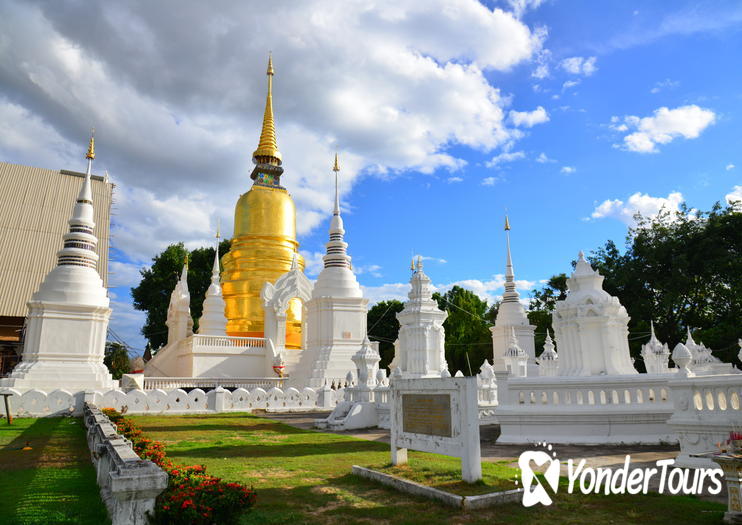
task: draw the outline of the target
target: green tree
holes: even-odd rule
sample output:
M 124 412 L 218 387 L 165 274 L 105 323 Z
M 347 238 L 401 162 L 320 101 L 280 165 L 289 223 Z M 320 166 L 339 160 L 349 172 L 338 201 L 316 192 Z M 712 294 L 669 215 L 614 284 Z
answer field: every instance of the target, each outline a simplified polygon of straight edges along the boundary
M 116 342 L 107 342 L 104 351 L 104 363 L 115 380 L 121 379 L 122 375 L 130 372 L 130 364 L 128 352 L 125 346 Z
M 625 251 L 622 255 L 612 241 L 608 242 L 588 258 L 593 267 L 605 276 L 604 288 L 625 306 L 631 318 L 629 325 L 632 356 L 639 358 L 640 346 L 648 340 L 650 320 L 654 322 L 657 336 L 672 347 L 686 338 L 686 329 L 692 329 L 696 341 L 702 341 L 713 350 L 715 355 L 725 361 L 737 362 L 737 340 L 742 334 L 742 211 L 732 206 L 723 207 L 717 203 L 709 212 L 689 210 L 684 203 L 677 212 L 662 210 L 654 219 L 636 215 L 637 225 L 629 230 Z
M 198 329 L 198 321 L 202 312 L 202 306 L 206 291 L 210 283 L 214 254 L 214 247 L 200 248 L 189 251 L 185 249 L 183 242 L 169 246 L 162 252 L 153 258 L 151 267 L 140 270 L 142 278 L 138 286 L 131 289 L 134 307 L 147 313 L 146 322 L 142 329 L 142 333 L 148 341 L 152 348 L 156 349 L 165 344 L 167 340 L 167 327 L 165 323 L 171 293 L 181 273 L 186 253 L 189 257 L 188 284 L 191 300 L 190 306 L 194 324 L 194 331 Z M 224 254 L 230 249 L 230 240 L 223 240 L 220 244 L 220 253 Z
M 381 358 L 379 366 L 388 370 L 389 364 L 394 357 L 394 342 L 398 337 L 400 325 L 395 315 L 402 311 L 404 307 L 403 303 L 397 300 L 389 300 L 376 303 L 367 313 L 367 317 L 368 335 L 370 340 L 379 342 L 379 351 Z
M 436 293 L 432 297 L 438 302 L 439 308 L 448 312 L 448 316 L 443 325 L 445 332 L 445 350 L 449 371 L 453 374 L 460 370 L 464 375 L 476 375 L 485 359 L 492 359 L 492 341 L 489 327 L 492 323 L 490 319 L 496 314 L 496 308 L 489 308 L 486 301 L 477 296 L 474 292 L 455 286 L 444 294 Z

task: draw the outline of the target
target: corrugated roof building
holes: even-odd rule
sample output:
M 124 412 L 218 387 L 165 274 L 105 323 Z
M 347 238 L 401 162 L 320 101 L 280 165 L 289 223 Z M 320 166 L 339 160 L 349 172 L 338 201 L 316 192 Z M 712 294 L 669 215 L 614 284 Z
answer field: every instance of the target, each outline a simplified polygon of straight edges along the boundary
M 27 310 L 26 303 L 37 289 L 46 275 L 56 264 L 56 254 L 63 246 L 63 235 L 69 231 L 68 223 L 85 174 L 66 170 L 52 170 L 0 162 L 0 342 L 18 342 Z M 92 175 L 92 186 L 99 260 L 98 271 L 107 287 L 110 221 L 113 185 L 101 176 Z M 0 355 L 0 376 L 7 366 Z

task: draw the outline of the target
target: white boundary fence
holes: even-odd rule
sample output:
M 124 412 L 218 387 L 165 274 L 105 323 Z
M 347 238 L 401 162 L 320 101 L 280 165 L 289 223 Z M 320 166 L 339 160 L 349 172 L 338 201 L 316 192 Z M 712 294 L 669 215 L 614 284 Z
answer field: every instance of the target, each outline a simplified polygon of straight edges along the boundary
M 22 393 L 13 389 L 3 390 L 14 395 L 10 398 L 11 410 L 15 417 L 39 417 L 82 414 L 84 401 L 103 408 L 126 409 L 126 413 L 135 414 L 149 413 L 160 414 L 208 413 L 251 411 L 259 409 L 277 412 L 294 411 L 332 410 L 344 395 L 344 390 L 318 389 L 305 388 L 301 391 L 294 388 L 283 390 L 275 387 L 266 391 L 260 387 L 249 390 L 238 388 L 232 392 L 220 387 L 207 393 L 200 389 L 195 389 L 188 392 L 181 389 L 169 390 L 134 390 L 127 392 L 120 390 L 79 392 L 74 394 L 63 390 L 56 390 L 48 394 L 39 390 L 29 390 Z

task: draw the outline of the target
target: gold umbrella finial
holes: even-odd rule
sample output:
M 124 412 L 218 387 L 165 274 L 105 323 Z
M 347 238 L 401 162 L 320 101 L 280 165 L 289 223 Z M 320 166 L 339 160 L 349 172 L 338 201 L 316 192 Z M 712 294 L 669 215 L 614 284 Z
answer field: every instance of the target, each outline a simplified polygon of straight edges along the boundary
M 333 171 L 335 172 L 339 172 L 340 170 L 338 158 L 338 154 L 336 151 L 334 162 Z
M 94 138 L 95 128 L 91 128 L 91 135 L 90 135 L 88 151 L 87 150 L 86 158 L 91 160 L 95 158 L 95 143 Z
M 507 215 L 506 216 L 505 221 L 505 225 L 504 230 L 507 231 L 511 230 L 510 224 L 509 223 L 509 219 Z
M 282 159 L 281 153 L 278 149 L 275 130 L 275 126 L 272 103 L 272 81 L 274 74 L 274 70 L 272 62 L 272 56 L 270 53 L 267 70 L 268 82 L 268 91 L 266 101 L 262 128 L 258 146 L 253 153 L 253 159 L 255 163 L 266 163 L 280 166 Z

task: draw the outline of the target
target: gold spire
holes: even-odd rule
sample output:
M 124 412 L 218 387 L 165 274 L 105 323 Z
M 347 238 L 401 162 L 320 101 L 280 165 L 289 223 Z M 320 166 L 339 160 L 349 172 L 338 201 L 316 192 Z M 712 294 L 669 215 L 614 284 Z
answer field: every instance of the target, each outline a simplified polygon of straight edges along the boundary
M 414 260 L 414 256 L 411 261 L 410 268 L 411 271 L 414 271 L 415 269 Z
M 272 103 L 272 80 L 274 73 L 271 54 L 269 57 L 267 72 L 268 80 L 268 90 L 264 114 L 262 129 L 257 149 L 253 153 L 253 161 L 257 163 L 261 162 L 280 166 L 282 157 L 278 149 L 276 137 Z
M 90 137 L 88 150 L 86 156 L 87 159 L 94 159 L 95 157 L 95 152 L 94 135 L 95 129 L 91 127 L 91 135 Z
M 508 216 L 506 215 L 505 221 L 505 225 L 504 229 L 505 231 L 509 231 L 511 228 L 509 222 Z
M 334 162 L 333 171 L 335 172 L 339 172 L 340 170 L 338 160 L 338 155 L 336 151 Z

